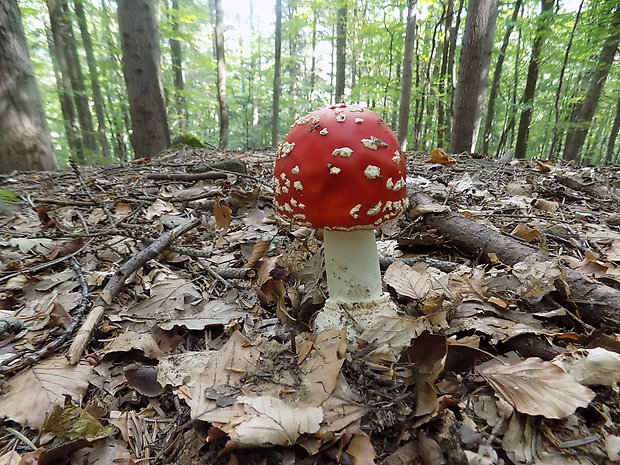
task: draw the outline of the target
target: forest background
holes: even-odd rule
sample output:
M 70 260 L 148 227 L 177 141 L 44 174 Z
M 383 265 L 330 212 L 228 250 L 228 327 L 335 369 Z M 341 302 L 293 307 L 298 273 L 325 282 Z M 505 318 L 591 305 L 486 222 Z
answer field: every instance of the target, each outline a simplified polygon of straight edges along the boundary
M 227 2 L 200 0 L 20 0 L 18 6 L 57 161 L 63 167 L 71 155 L 80 163 L 111 163 L 155 154 L 177 136 L 191 133 L 206 144 L 229 149 L 263 149 L 277 145 L 295 119 L 320 106 L 341 101 L 362 103 L 376 110 L 398 133 L 403 149 L 426 151 L 439 147 L 451 152 L 472 151 L 498 158 L 507 152 L 519 158 L 565 159 L 589 163 L 618 162 L 616 140 L 620 123 L 620 76 L 617 53 L 620 36 L 620 8 L 616 0 L 514 0 L 416 0 L 236 0 Z M 127 72 L 131 60 L 143 63 L 139 73 Z M 140 127 L 140 110 L 151 126 L 146 133 Z M 162 83 L 160 95 L 152 91 L 151 78 Z M 142 35 L 137 42 L 126 39 L 130 35 Z M 146 134 L 141 143 L 137 134 Z

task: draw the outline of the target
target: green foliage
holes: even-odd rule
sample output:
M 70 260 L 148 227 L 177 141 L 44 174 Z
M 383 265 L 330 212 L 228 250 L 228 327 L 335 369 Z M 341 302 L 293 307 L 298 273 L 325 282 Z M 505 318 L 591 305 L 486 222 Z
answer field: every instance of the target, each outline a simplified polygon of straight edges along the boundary
M 282 138 L 297 116 L 333 101 L 335 78 L 335 28 L 337 7 L 348 6 L 346 99 L 373 107 L 396 129 L 400 94 L 405 32 L 406 0 L 283 0 L 282 69 L 282 88 L 279 133 Z M 171 0 L 161 0 L 159 24 L 162 71 L 171 134 L 192 135 L 197 142 L 217 145 L 219 134 L 212 2 L 205 0 L 179 0 L 179 10 L 172 9 Z M 249 1 L 224 3 L 227 80 L 230 115 L 229 147 L 233 149 L 261 149 L 270 146 L 274 52 L 274 15 L 272 2 Z M 409 126 L 414 149 L 432 149 L 437 145 L 438 111 L 440 107 L 448 114 L 453 87 L 448 75 L 440 75 L 443 43 L 451 37 L 443 22 L 447 1 L 418 0 L 413 85 Z M 130 159 L 132 155 L 129 140 L 131 129 L 121 57 L 115 2 L 111 0 L 84 0 L 105 99 L 109 139 L 115 155 L 112 161 L 93 154 L 86 162 L 107 162 Z M 504 132 L 504 150 L 513 144 L 516 128 L 509 128 L 510 119 L 522 109 L 520 102 L 540 8 L 540 0 L 526 0 L 507 48 L 491 134 L 489 155 L 496 154 Z M 544 45 L 528 146 L 528 156 L 546 159 L 555 122 L 553 108 L 564 53 L 575 18 L 575 5 L 559 2 Z M 609 33 L 608 26 L 614 0 L 586 0 L 565 73 L 560 101 L 558 130 L 563 141 L 573 106 L 582 99 L 589 83 L 589 77 L 603 42 Z M 20 6 L 54 144 L 59 159 L 63 165 L 70 155 L 47 43 L 47 8 L 44 0 L 21 0 Z M 584 148 L 584 158 L 595 163 L 602 159 L 620 85 L 620 66 L 616 63 L 609 76 Z M 170 48 L 170 39 L 181 41 L 185 87 L 182 92 L 175 90 Z M 495 61 L 513 9 L 513 2 L 500 2 L 493 53 Z M 457 33 L 462 38 L 466 2 Z M 177 104 L 177 94 L 182 95 L 186 107 Z M 456 68 L 460 49 L 460 38 L 456 52 Z M 459 0 L 454 5 L 456 19 Z M 178 31 L 173 30 L 173 22 L 178 23 Z

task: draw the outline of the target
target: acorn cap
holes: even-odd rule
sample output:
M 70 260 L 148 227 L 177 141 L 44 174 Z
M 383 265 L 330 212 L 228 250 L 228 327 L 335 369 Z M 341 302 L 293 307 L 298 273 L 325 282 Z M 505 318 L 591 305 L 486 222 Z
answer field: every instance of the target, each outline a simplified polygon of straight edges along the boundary
M 335 105 L 314 111 L 296 121 L 277 151 L 273 183 L 277 211 L 297 224 L 320 229 L 342 230 L 371 229 L 397 217 L 407 207 L 406 184 L 406 161 L 395 135 L 389 127 L 374 111 L 355 105 Z

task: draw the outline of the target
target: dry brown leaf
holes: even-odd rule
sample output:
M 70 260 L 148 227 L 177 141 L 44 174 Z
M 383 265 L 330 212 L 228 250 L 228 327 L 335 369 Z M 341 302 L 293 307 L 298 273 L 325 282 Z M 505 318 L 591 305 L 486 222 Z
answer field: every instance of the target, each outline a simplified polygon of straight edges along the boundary
M 0 397 L 0 417 L 10 419 L 22 425 L 37 429 L 41 428 L 47 415 L 55 405 L 64 405 L 64 395 L 66 394 L 77 400 L 86 393 L 93 367 L 87 363 L 69 364 L 65 357 L 61 355 L 43 361 L 34 366 L 23 371 L 7 381 L 6 386 L 6 393 Z
M 289 406 L 280 399 L 270 396 L 261 396 L 252 398 L 243 396 L 238 398 L 238 402 L 244 404 L 250 416 L 236 425 L 231 435 L 231 441 L 246 446 L 256 446 L 263 447 L 272 445 L 293 446 L 301 434 L 317 432 L 323 419 L 323 412 L 321 408 L 316 407 L 298 408 Z
M 565 418 L 575 412 L 578 407 L 585 407 L 595 398 L 595 393 L 587 387 L 581 385 L 570 375 L 552 363 L 544 361 L 536 357 L 532 357 L 511 366 L 497 365 L 483 370 L 480 374 L 490 383 L 497 393 L 512 405 L 519 412 L 534 416 L 541 415 L 547 418 Z
M 526 242 L 531 242 L 537 238 L 541 235 L 540 231 L 534 228 L 532 228 L 524 224 L 519 223 L 515 227 L 511 232 L 511 234 L 522 239 Z
M 264 241 L 259 241 L 255 243 L 253 247 L 249 257 L 247 261 L 243 266 L 245 268 L 253 268 L 257 263 L 260 260 L 265 256 L 271 244 L 271 240 L 262 240 Z
M 347 448 L 346 452 L 354 458 L 353 463 L 355 465 L 373 465 L 375 464 L 374 460 L 377 455 L 368 435 L 360 430 L 352 438 Z
M 385 283 L 393 288 L 400 294 L 418 300 L 424 300 L 433 288 L 434 282 L 433 278 L 427 272 L 419 272 L 401 260 L 397 260 L 389 266 L 384 275 Z
M 171 312 L 170 311 L 158 313 L 158 326 L 162 329 L 167 330 L 171 330 L 176 326 L 181 326 L 191 330 L 202 330 L 208 326 L 227 326 L 232 322 L 241 320 L 247 315 L 239 309 L 239 303 L 228 303 L 221 300 L 213 300 L 198 305 L 194 308 Z
M 430 153 L 430 159 L 425 161 L 427 163 L 450 164 L 455 164 L 456 160 L 448 156 L 446 152 L 440 149 L 433 149 Z
M 160 349 L 156 339 L 150 332 L 140 334 L 134 331 L 126 331 L 117 336 L 110 344 L 103 349 L 102 353 L 106 354 L 118 352 L 128 352 L 132 350 L 141 350 L 145 356 L 154 359 L 158 359 L 164 355 L 163 351 Z
M 224 233 L 229 229 L 231 223 L 232 217 L 232 211 L 230 207 L 221 204 L 219 199 L 216 199 L 213 209 L 217 227 Z
M 0 465 L 19 465 L 21 460 L 21 456 L 16 451 L 12 451 L 2 455 L 0 458 Z
M 145 216 L 147 220 L 151 221 L 153 219 L 175 211 L 174 205 L 161 199 L 157 199 L 148 208 Z
M 550 201 L 543 199 L 537 199 L 534 204 L 534 207 L 540 210 L 550 213 L 554 213 L 559 207 L 559 203 L 554 201 Z

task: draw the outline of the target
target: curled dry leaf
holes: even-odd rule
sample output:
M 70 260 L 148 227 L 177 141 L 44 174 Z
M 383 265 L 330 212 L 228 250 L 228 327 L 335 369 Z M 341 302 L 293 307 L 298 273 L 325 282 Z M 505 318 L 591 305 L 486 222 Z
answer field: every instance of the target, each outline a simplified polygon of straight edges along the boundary
M 511 366 L 504 366 L 496 365 L 486 369 L 480 373 L 495 390 L 501 396 L 507 401 L 519 412 L 531 415 L 541 415 L 547 418 L 565 418 L 575 412 L 578 407 L 585 407 L 594 399 L 595 395 L 593 391 L 577 382 L 573 377 L 551 362 L 547 362 L 535 357 L 532 357 Z
M 232 212 L 231 208 L 225 205 L 222 205 L 219 199 L 216 199 L 213 209 L 217 227 L 224 232 L 228 230 L 230 226 L 232 218 Z
M 446 152 L 440 149 L 433 149 L 430 153 L 430 159 L 426 160 L 426 163 L 433 163 L 444 164 L 448 165 L 456 163 L 456 160 L 448 156 Z

